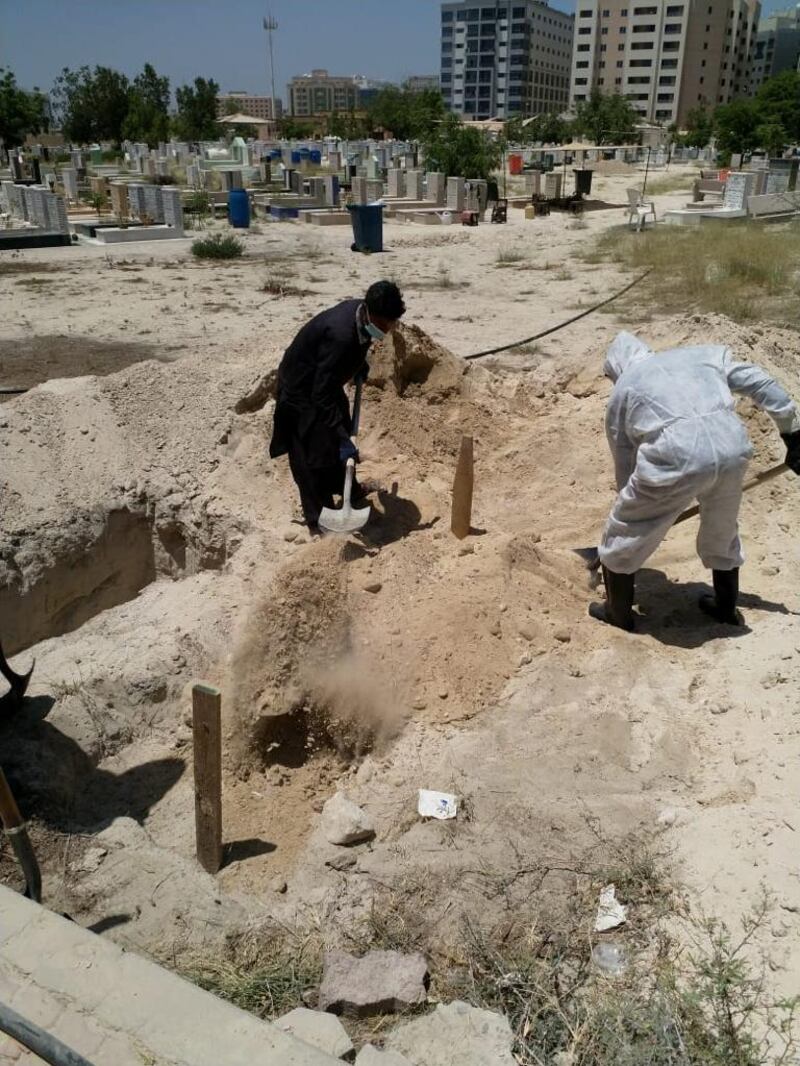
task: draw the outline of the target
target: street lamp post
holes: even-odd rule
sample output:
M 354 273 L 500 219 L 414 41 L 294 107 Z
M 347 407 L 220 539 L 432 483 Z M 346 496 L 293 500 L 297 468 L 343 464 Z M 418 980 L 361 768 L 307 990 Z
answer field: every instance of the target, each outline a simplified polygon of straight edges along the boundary
M 278 22 L 271 14 L 263 19 L 263 27 L 268 36 L 271 86 L 272 100 L 272 119 L 277 125 L 277 105 L 275 91 L 274 64 L 273 45 L 273 32 L 278 29 Z

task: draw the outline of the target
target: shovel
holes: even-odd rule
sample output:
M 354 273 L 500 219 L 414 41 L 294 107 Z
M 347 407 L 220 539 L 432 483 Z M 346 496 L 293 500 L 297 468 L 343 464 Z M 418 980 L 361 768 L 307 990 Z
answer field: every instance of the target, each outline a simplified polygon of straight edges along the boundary
M 0 767 L 0 822 L 10 842 L 24 874 L 26 883 L 25 895 L 37 903 L 41 903 L 41 877 L 39 868 L 26 827 L 4 774 Z
M 27 689 L 33 670 L 33 664 L 27 674 L 19 674 L 12 670 L 6 659 L 3 651 L 2 644 L 0 644 L 0 673 L 8 682 L 10 686 L 10 691 L 0 698 L 0 711 L 6 709 L 17 710 Z
M 356 532 L 364 526 L 370 517 L 371 507 L 353 508 L 351 501 L 352 486 L 355 468 L 355 460 L 351 458 L 347 460 L 342 505 L 341 509 L 323 508 L 318 521 L 319 527 L 326 532 L 338 534 L 347 534 Z M 360 415 L 362 383 L 358 382 L 356 387 L 352 419 L 352 438 L 356 438 L 358 434 Z
M 788 466 L 783 463 L 779 465 L 761 473 L 750 480 L 743 485 L 743 493 L 774 479 L 789 470 Z M 588 571 L 597 571 L 601 566 L 598 547 L 587 547 L 573 550 L 584 562 Z M 676 520 L 674 525 L 680 524 L 698 515 L 701 509 L 698 504 L 684 511 Z

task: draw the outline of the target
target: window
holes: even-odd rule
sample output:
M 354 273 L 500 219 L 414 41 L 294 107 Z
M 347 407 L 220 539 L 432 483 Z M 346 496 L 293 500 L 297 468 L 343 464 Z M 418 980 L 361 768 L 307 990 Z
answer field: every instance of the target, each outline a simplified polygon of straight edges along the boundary
M 657 7 L 653 6 L 654 7 L 636 7 L 632 10 L 634 15 L 653 15 L 657 13 Z
M 656 119 L 662 119 L 662 120 L 671 118 L 672 114 L 671 110 L 665 110 L 656 110 L 655 115 Z
M 604 69 L 606 65 L 605 61 L 601 61 L 597 64 L 600 69 Z
M 483 20 L 495 20 L 497 15 L 496 9 L 492 8 L 481 8 L 481 16 Z
M 629 84 L 649 84 L 651 79 L 650 80 L 650 76 L 629 76 L 628 79 Z
M 621 34 L 625 34 L 626 32 L 627 27 L 623 26 L 619 26 L 619 33 Z
M 659 76 L 659 85 L 663 85 L 674 86 L 676 82 L 676 78 L 673 76 Z
M 443 42 L 441 50 L 443 54 L 452 54 L 453 50 L 453 44 L 451 43 Z
M 601 27 L 601 35 L 607 35 L 608 31 L 608 27 L 603 26 L 605 27 Z
M 620 51 L 624 52 L 625 48 L 625 44 L 624 43 L 620 43 L 619 45 L 618 43 L 618 51 Z
M 589 62 L 585 60 L 576 62 L 576 69 L 583 69 L 588 68 Z
M 657 96 L 657 102 L 662 103 L 672 103 L 674 99 L 674 93 L 659 93 Z
M 443 70 L 451 69 L 453 65 L 453 59 L 448 57 L 443 57 L 441 61 L 441 66 Z
M 673 5 L 667 7 L 666 12 L 666 17 L 678 17 L 683 15 L 684 11 L 684 5 Z
M 700 76 L 699 81 L 700 84 L 704 84 L 704 76 Z
M 652 67 L 652 59 L 636 59 L 630 61 L 630 66 L 639 68 L 644 67 Z
M 682 27 L 680 23 L 669 23 L 664 25 L 664 34 L 677 34 L 681 32 Z
M 711 29 L 711 27 L 710 25 L 706 25 L 705 30 L 706 33 L 710 33 Z
M 526 14 L 526 9 L 523 5 L 522 7 L 514 7 L 512 10 L 512 18 L 524 18 Z
M 652 41 L 638 41 L 632 43 L 631 50 L 648 50 L 652 49 L 653 45 Z
M 704 42 L 703 46 L 703 50 L 708 50 L 708 43 L 706 42 Z
M 579 44 L 576 48 L 576 52 L 586 52 L 590 51 L 591 47 L 589 44 Z
M 663 43 L 662 50 L 666 52 L 676 52 L 680 50 L 680 41 L 668 41 Z
M 623 9 L 620 11 L 620 15 L 623 19 L 624 18 L 628 16 L 628 11 L 627 9 Z
M 661 67 L 664 69 L 677 69 L 678 65 L 678 59 L 668 59 L 666 58 L 661 60 Z
M 578 31 L 579 35 L 587 35 L 591 33 L 591 27 L 579 27 Z
M 605 18 L 609 18 L 610 16 L 610 10 L 605 8 L 602 12 L 602 17 Z
M 593 13 L 592 10 L 582 10 L 578 13 L 580 18 L 591 18 Z
M 624 64 L 624 60 L 618 60 L 616 63 L 616 67 L 619 68 L 623 68 Z
M 656 27 L 653 25 L 647 24 L 649 25 L 636 25 L 632 27 L 633 33 L 651 33 L 655 32 Z
M 453 11 L 442 11 L 441 19 L 442 23 L 449 23 L 453 21 Z
M 599 47 L 599 51 L 602 52 L 606 52 L 607 50 L 607 45 L 602 43 Z
M 588 79 L 584 77 L 579 77 L 575 79 L 575 85 L 588 85 Z
M 622 80 L 622 78 L 620 77 L 616 77 L 615 80 L 615 85 L 617 85 L 621 84 Z
M 440 80 L 443 85 L 452 83 L 452 74 L 442 74 Z
M 472 9 L 467 12 L 467 22 L 477 22 L 479 19 L 479 9 Z

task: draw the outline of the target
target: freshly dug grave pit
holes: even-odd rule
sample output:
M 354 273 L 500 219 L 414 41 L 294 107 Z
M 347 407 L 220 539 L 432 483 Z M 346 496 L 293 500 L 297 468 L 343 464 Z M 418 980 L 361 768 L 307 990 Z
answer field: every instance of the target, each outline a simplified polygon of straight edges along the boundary
M 226 555 L 224 545 L 207 530 L 192 529 L 175 515 L 156 517 L 155 509 L 144 504 L 75 516 L 71 527 L 60 530 L 45 560 L 22 575 L 20 571 L 20 543 L 14 540 L 0 551 L 0 636 L 7 654 L 11 655 L 38 642 L 73 631 L 100 612 L 132 600 L 143 588 L 160 577 L 176 577 L 222 566 Z

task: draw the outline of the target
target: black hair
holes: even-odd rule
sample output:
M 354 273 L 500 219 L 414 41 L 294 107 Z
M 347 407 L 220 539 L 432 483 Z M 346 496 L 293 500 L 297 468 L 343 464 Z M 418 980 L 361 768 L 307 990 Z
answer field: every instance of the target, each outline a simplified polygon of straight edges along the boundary
M 370 314 L 389 321 L 398 321 L 402 316 L 406 309 L 401 292 L 396 284 L 386 280 L 382 280 L 371 285 L 366 294 L 365 302 L 367 309 Z

